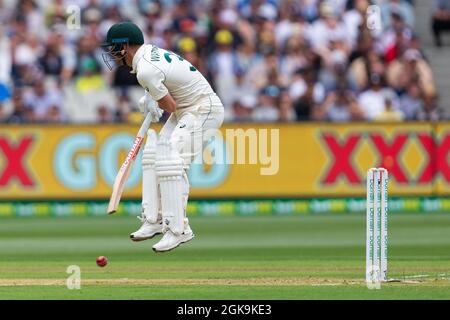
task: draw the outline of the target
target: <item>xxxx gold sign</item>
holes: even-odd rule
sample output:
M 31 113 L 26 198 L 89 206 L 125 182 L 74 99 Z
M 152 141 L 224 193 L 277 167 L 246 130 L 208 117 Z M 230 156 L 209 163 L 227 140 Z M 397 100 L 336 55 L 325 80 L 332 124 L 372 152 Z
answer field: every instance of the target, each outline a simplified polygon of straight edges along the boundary
M 389 170 L 389 194 L 394 195 L 439 195 L 450 194 L 450 123 L 429 124 L 425 123 L 377 124 L 315 124 L 230 124 L 211 134 L 202 157 L 192 164 L 189 174 L 193 197 L 199 198 L 272 197 L 310 197 L 361 196 L 365 194 L 365 173 L 369 167 L 383 167 Z M 2 126 L 0 133 L 0 199 L 6 200 L 17 199 L 108 199 L 117 171 L 133 142 L 136 126 L 128 125 L 106 125 L 102 126 Z M 127 183 L 124 198 L 141 198 L 141 153 L 139 153 Z

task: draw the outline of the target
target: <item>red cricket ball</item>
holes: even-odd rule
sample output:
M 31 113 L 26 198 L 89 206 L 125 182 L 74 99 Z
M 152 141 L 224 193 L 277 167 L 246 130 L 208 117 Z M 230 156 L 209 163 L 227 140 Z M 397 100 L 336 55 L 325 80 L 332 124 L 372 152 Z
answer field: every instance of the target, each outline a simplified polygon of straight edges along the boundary
M 107 257 L 103 256 L 99 256 L 98 258 L 97 256 L 96 262 L 99 267 L 104 267 L 108 262 L 108 261 Z

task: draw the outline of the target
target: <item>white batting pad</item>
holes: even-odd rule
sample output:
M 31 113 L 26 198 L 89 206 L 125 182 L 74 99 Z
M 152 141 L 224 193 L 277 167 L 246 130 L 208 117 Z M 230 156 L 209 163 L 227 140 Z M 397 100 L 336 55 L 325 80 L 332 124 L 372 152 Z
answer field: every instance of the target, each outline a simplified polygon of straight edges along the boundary
M 189 187 L 186 175 L 183 168 L 184 162 L 177 150 L 173 149 L 169 141 L 164 137 L 160 137 L 157 147 L 156 170 L 160 189 L 163 224 L 163 233 L 169 229 L 176 235 L 182 234 L 184 230 L 184 221 L 188 195 Z
M 147 133 L 147 140 L 143 151 L 142 162 L 143 185 L 142 188 L 142 203 L 143 213 L 148 221 L 155 224 L 158 220 L 160 206 L 159 202 L 158 187 L 155 167 L 157 142 L 158 139 L 155 130 L 149 129 Z

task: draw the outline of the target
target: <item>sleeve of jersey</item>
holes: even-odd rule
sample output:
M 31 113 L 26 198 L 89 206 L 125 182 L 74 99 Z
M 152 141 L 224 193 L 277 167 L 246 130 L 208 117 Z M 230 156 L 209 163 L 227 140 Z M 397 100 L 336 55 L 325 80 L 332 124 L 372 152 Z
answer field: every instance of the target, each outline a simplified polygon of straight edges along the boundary
M 162 98 L 168 94 L 168 89 L 164 84 L 165 76 L 162 71 L 155 67 L 151 65 L 146 65 L 140 70 L 137 75 L 137 79 L 140 85 L 144 87 L 149 93 L 152 98 L 156 101 L 160 100 Z

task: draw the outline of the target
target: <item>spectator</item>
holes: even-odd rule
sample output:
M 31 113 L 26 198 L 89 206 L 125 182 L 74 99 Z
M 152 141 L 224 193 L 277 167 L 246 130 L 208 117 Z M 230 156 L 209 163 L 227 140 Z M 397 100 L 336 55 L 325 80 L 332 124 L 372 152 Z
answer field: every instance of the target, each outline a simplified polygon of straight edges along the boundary
M 375 121 L 386 122 L 399 122 L 403 120 L 404 119 L 404 115 L 401 111 L 394 108 L 391 97 L 387 96 L 385 96 L 384 103 L 384 110 L 380 113 L 376 115 L 374 119 Z
M 8 87 L 0 82 L 0 122 L 3 122 L 6 117 L 6 114 L 4 109 L 4 105 L 10 98 L 10 91 Z
M 279 100 L 279 110 L 280 116 L 279 120 L 285 122 L 291 122 L 295 121 L 297 117 L 294 109 L 292 101 L 287 90 L 281 90 Z
M 359 48 L 361 56 L 355 58 L 351 63 L 347 71 L 347 78 L 351 86 L 355 91 L 360 92 L 367 88 L 369 84 L 369 76 L 372 72 L 376 72 L 382 75 L 385 71 L 385 66 L 384 62 L 380 56 L 375 51 L 371 49 L 371 44 L 363 44 L 368 46 L 368 48 Z M 364 39 L 362 36 L 359 40 L 360 44 L 364 43 Z
M 280 93 L 280 89 L 273 85 L 266 87 L 261 90 L 260 95 L 259 105 L 253 110 L 252 117 L 254 121 L 263 122 L 274 122 L 280 120 L 280 113 L 277 104 Z
M 109 109 L 106 105 L 99 105 L 97 109 L 97 122 L 100 123 L 111 123 L 113 119 L 113 118 Z
M 441 35 L 442 31 L 450 31 L 450 0 L 434 0 L 433 3 L 432 24 L 432 28 L 434 39 L 435 45 L 439 47 L 443 45 L 442 44 Z
M 423 58 L 420 52 L 415 49 L 409 49 L 403 54 L 402 58 L 398 59 L 390 64 L 386 73 L 388 84 L 399 93 L 401 93 L 405 91 L 408 84 L 415 80 L 419 85 L 425 96 L 434 96 L 436 92 L 431 69 L 427 62 Z
M 394 12 L 392 15 L 392 26 L 386 30 L 379 41 L 381 46 L 383 50 L 384 60 L 389 63 L 400 57 L 409 46 L 412 39 L 413 35 L 412 29 L 408 27 L 400 14 Z
M 20 16 L 26 23 L 26 27 L 27 33 L 33 33 L 39 30 L 44 30 L 44 32 L 40 35 L 45 36 L 45 27 L 43 14 L 38 6 L 35 1 L 31 0 L 19 0 L 17 12 Z
M 300 121 L 306 121 L 311 119 L 312 111 L 315 107 L 323 102 L 325 94 L 324 86 L 319 82 L 316 81 L 316 77 L 313 68 L 305 68 L 297 71 L 294 79 L 289 89 L 289 94 L 293 102 L 297 118 Z
M 353 9 L 348 10 L 343 16 L 343 21 L 349 33 L 351 39 L 352 45 L 358 44 L 357 40 L 359 36 L 360 32 L 360 27 L 364 25 L 365 21 L 365 18 L 367 14 L 367 9 L 370 4 L 369 0 L 355 0 Z
M 0 84 L 5 85 L 11 83 L 11 70 L 12 66 L 11 47 L 10 41 L 6 34 L 3 26 L 0 26 Z
M 43 48 L 40 44 L 38 37 L 34 33 L 30 33 L 25 36 L 23 41 L 20 42 L 15 48 L 14 53 L 15 51 L 14 59 L 15 63 L 19 66 L 31 66 L 36 64 L 38 58 L 41 54 L 43 52 Z
M 233 107 L 233 121 L 238 122 L 248 122 L 252 120 L 252 111 L 255 107 L 257 103 L 257 102 L 254 96 L 250 95 L 244 95 L 239 99 L 234 102 Z
M 25 105 L 32 109 L 38 121 L 46 121 L 47 117 L 50 112 L 50 109 L 55 108 L 61 109 L 63 106 L 63 97 L 61 93 L 56 88 L 51 90 L 47 89 L 43 79 L 40 79 L 34 83 L 31 91 L 25 92 L 24 95 Z
M 50 123 L 59 123 L 63 122 L 63 118 L 61 112 L 61 108 L 57 105 L 51 105 L 49 109 L 43 121 L 43 122 Z
M 236 87 L 236 76 L 240 70 L 237 70 L 237 57 L 232 49 L 233 35 L 227 30 L 219 30 L 215 36 L 215 41 L 217 45 L 217 50 L 213 52 L 210 58 L 209 66 L 213 79 L 213 84 L 215 85 L 218 94 L 222 99 L 223 104 L 226 109 L 231 107 L 233 99 L 233 94 Z
M 402 0 L 389 0 L 382 3 L 380 7 L 381 11 L 381 15 L 383 26 L 385 29 L 392 26 L 392 21 L 391 19 L 393 14 L 399 15 L 405 22 L 408 27 L 413 28 L 414 26 L 414 10 L 412 6 L 408 1 Z
M 180 54 L 211 81 L 226 107 L 226 121 L 242 121 L 252 114 L 251 119 L 270 121 L 295 121 L 322 120 L 337 121 L 365 119 L 369 121 L 403 111 L 405 119 L 435 119 L 443 116 L 437 103 L 437 94 L 431 69 L 424 57 L 420 40 L 414 32 L 414 18 L 413 1 L 401 0 L 378 1 L 362 0 L 312 0 L 302 1 L 282 0 L 196 1 L 150 0 L 129 1 L 109 0 L 78 0 L 74 2 L 81 8 L 81 27 L 76 29 L 66 28 L 66 0 L 38 1 L 34 0 L 0 1 L 0 84 L 15 92 L 21 87 L 26 101 L 32 108 L 23 109 L 19 106 L 14 118 L 20 121 L 33 121 L 32 111 L 36 109 L 37 121 L 93 121 L 98 118 L 105 120 L 108 116 L 99 116 L 97 107 L 105 101 L 111 104 L 111 121 L 123 122 L 132 120 L 136 79 L 126 66 L 105 72 L 98 45 L 102 42 L 109 27 L 117 21 L 132 20 L 144 30 L 145 41 Z M 64 91 L 64 103 L 45 103 L 44 113 L 39 110 L 48 92 L 34 102 L 28 97 L 36 94 L 36 82 L 50 79 L 58 83 L 59 97 Z M 449 0 L 434 0 L 433 29 L 436 44 L 441 44 L 441 33 L 445 30 L 450 17 Z M 383 29 L 378 30 L 367 28 L 367 8 L 371 3 L 381 6 Z M 386 110 L 383 95 L 393 90 L 398 96 L 392 96 L 392 109 Z M 371 80 L 372 73 L 388 81 L 380 86 Z M 242 100 L 243 96 L 253 97 L 258 103 L 251 107 Z M 267 88 L 276 88 L 279 92 L 276 98 L 267 94 Z
M 393 106 L 393 109 L 398 109 L 398 102 L 396 98 L 395 92 L 391 89 L 385 86 L 384 82 L 381 75 L 377 73 L 372 73 L 370 76 L 370 85 L 369 89 L 363 92 L 359 97 L 358 101 L 364 111 L 366 115 L 366 119 L 371 120 L 375 119 L 382 114 L 385 110 L 386 101 L 386 97 L 389 97 L 390 101 Z
M 23 97 L 23 93 L 21 89 L 16 89 L 13 94 L 12 98 L 13 112 L 6 118 L 5 122 L 13 124 L 21 124 L 25 123 L 34 122 L 35 116 L 32 108 L 26 106 Z
M 442 109 L 438 107 L 437 102 L 437 96 L 425 96 L 424 99 L 424 108 L 419 111 L 418 116 L 418 120 L 423 121 L 431 121 L 435 122 L 440 120 L 444 120 L 448 118 L 446 114 Z
M 255 92 L 258 92 L 268 84 L 268 77 L 270 72 L 275 70 L 276 71 L 280 69 L 280 62 L 275 50 L 271 49 L 265 53 L 262 59 L 258 59 L 251 67 L 248 72 L 245 76 L 243 83 L 250 88 Z
M 6 115 L 4 111 L 4 106 L 3 102 L 0 102 L 0 123 L 5 122 Z
M 365 115 L 363 110 L 356 99 L 352 92 L 343 88 L 336 91 L 329 93 L 322 105 L 315 108 L 313 112 L 313 118 L 316 120 L 338 122 L 344 122 L 361 120 L 365 120 Z
M 8 100 L 10 100 L 9 99 L 11 95 L 9 87 L 4 84 L 0 82 L 0 103 L 2 103 Z
M 63 63 L 62 46 L 64 40 L 62 34 L 52 33 L 48 36 L 46 45 L 45 50 L 38 60 L 40 66 L 43 72 L 47 75 L 59 76 L 63 70 Z
M 407 87 L 407 91 L 400 96 L 400 109 L 404 114 L 406 120 L 418 120 L 418 115 L 424 107 L 423 95 L 419 85 L 415 82 L 411 82 Z
M 325 1 L 321 3 L 320 8 L 321 19 L 316 20 L 309 29 L 307 35 L 308 39 L 311 43 L 313 48 L 325 56 L 328 54 L 329 50 L 328 46 L 330 42 L 338 39 L 342 41 L 346 48 L 351 42 L 351 35 L 347 31 L 345 24 L 339 20 L 339 13 L 331 1 Z

